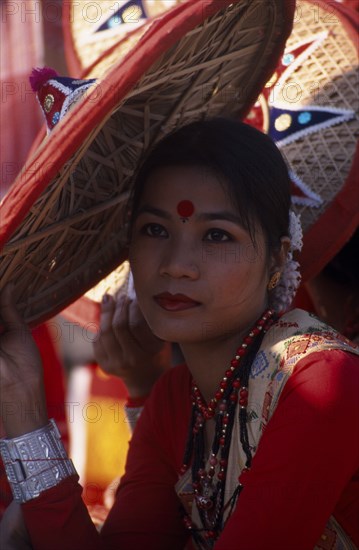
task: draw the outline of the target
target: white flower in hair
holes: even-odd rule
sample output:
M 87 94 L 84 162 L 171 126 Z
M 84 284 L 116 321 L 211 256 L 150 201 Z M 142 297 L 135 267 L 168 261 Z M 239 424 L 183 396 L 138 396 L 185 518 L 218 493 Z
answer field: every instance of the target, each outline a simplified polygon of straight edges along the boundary
M 289 229 L 289 233 L 291 244 L 290 249 L 294 251 L 294 250 L 301 251 L 303 244 L 303 234 L 300 219 L 300 217 L 295 214 L 294 211 L 290 211 L 289 215 L 290 217 Z
M 299 270 L 299 263 L 293 259 L 293 251 L 300 251 L 303 245 L 303 234 L 300 219 L 293 211 L 290 211 L 289 235 L 291 243 L 287 257 L 287 260 L 282 272 L 280 280 L 276 288 L 271 293 L 271 305 L 277 312 L 282 313 L 286 311 L 290 307 L 300 283 L 301 277 Z

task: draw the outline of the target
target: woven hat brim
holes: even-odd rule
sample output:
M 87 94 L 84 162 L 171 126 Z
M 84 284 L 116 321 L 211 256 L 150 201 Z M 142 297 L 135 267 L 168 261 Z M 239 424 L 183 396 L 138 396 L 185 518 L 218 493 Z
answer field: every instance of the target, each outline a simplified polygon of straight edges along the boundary
M 15 283 L 20 310 L 28 323 L 35 324 L 57 313 L 104 277 L 125 257 L 124 242 L 124 211 L 133 173 L 141 157 L 150 145 L 168 131 L 202 117 L 222 114 L 240 117 L 247 111 L 275 67 L 291 29 L 294 10 L 294 2 L 267 0 L 264 9 L 262 0 L 212 1 L 205 2 L 205 12 L 201 1 L 182 4 L 153 23 L 134 51 L 99 81 L 96 90 L 86 96 L 54 130 L 27 164 L 4 201 L 1 213 L 0 241 L 4 246 L 0 265 L 1 285 L 12 279 Z M 116 60 L 116 52 L 111 50 L 109 58 Z

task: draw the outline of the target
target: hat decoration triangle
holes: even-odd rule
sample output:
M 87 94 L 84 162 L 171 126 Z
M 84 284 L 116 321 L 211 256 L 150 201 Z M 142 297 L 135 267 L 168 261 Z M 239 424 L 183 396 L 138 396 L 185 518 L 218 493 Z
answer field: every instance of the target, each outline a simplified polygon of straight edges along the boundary
M 48 134 L 71 108 L 86 92 L 90 88 L 96 83 L 96 79 L 82 80 L 75 79 L 68 77 L 60 77 L 54 69 L 47 67 L 42 68 L 34 68 L 29 80 L 32 88 L 36 95 L 45 118 Z
M 131 42 L 131 36 L 133 32 L 141 28 L 145 32 L 150 25 L 152 19 L 162 15 L 186 0 L 118 0 L 114 2 L 107 1 L 99 2 L 90 2 L 85 6 L 76 0 L 67 0 L 63 4 L 63 24 L 66 60 L 71 74 L 82 75 L 89 71 L 102 55 L 122 39 Z M 134 43 L 138 40 L 138 34 Z
M 266 85 L 256 103 L 244 121 L 269 134 L 280 149 L 291 143 L 298 141 L 302 137 L 319 132 L 332 126 L 354 119 L 356 115 L 354 110 L 334 107 L 329 104 L 314 105 L 301 101 L 302 91 L 300 85 L 294 80 L 289 79 L 296 70 L 309 64 L 309 59 L 328 38 L 330 31 L 316 34 L 292 46 L 286 50 L 273 75 Z M 302 179 L 292 167 L 290 173 L 292 184 L 292 201 L 294 205 L 318 208 L 322 205 L 323 201 L 319 193 L 307 182 Z M 319 83 L 313 78 L 310 87 L 309 93 L 315 99 L 318 93 Z

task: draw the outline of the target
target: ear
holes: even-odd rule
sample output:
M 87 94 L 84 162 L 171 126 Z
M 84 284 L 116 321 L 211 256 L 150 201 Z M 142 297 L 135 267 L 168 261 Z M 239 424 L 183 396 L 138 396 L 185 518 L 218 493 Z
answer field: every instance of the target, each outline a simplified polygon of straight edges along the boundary
M 270 267 L 270 273 L 277 271 L 282 272 L 284 266 L 287 260 L 288 253 L 290 248 L 290 238 L 286 236 L 280 239 L 280 246 L 277 250 L 272 253 Z

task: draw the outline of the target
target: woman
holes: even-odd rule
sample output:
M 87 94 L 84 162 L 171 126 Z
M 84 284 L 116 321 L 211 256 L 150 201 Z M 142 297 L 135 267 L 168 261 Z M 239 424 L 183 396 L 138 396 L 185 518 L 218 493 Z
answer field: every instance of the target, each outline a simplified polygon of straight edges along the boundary
M 157 383 L 140 418 L 131 443 L 126 470 L 112 510 L 100 535 L 95 530 L 80 499 L 81 491 L 69 461 L 62 459 L 61 482 L 44 491 L 14 480 L 14 486 L 24 495 L 22 509 L 34 548 L 120 548 L 183 549 L 191 537 L 196 548 L 237 549 L 283 548 L 302 549 L 333 547 L 354 548 L 355 515 L 348 507 L 353 497 L 353 483 L 358 461 L 356 400 L 358 392 L 358 350 L 336 332 L 299 309 L 279 317 L 278 311 L 288 307 L 298 282 L 292 252 L 300 240 L 299 228 L 290 212 L 290 186 L 287 168 L 278 150 L 268 137 L 245 125 L 222 118 L 190 124 L 164 139 L 149 155 L 138 173 L 130 208 L 130 258 L 139 304 L 149 325 L 158 338 L 179 343 L 187 364 L 168 371 Z M 42 396 L 41 368 L 33 342 L 22 337 L 25 330 L 11 300 L 11 288 L 2 294 L 1 313 L 8 326 L 2 336 L 1 369 L 3 399 L 19 401 L 33 415 L 3 418 L 9 439 L 37 429 L 51 439 Z M 38 465 L 37 486 L 44 485 L 49 466 Z M 11 443 L 1 443 L 9 462 L 14 461 L 11 455 Z

